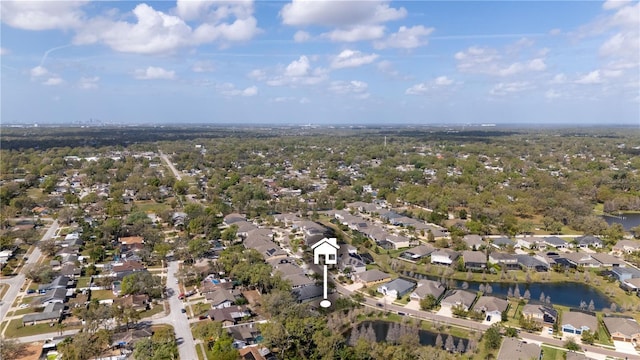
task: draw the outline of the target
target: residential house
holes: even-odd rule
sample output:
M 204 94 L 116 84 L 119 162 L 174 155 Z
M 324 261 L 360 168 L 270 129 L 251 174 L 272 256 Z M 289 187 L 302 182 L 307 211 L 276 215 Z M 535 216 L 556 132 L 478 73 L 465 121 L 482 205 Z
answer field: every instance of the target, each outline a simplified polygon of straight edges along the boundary
M 431 253 L 431 264 L 451 265 L 458 257 L 459 253 L 455 251 L 447 249 L 439 249 Z
M 630 254 L 634 252 L 640 251 L 640 241 L 634 240 L 620 240 L 613 246 L 612 253 L 614 256 L 621 257 L 625 254 Z
M 410 246 L 410 239 L 404 236 L 398 235 L 391 235 L 386 238 L 387 241 L 393 244 L 395 250 L 396 249 L 405 248 Z
M 141 328 L 137 329 L 127 329 L 126 331 L 118 332 L 114 333 L 111 337 L 111 343 L 113 348 L 118 347 L 122 348 L 124 347 L 132 349 L 134 347 L 135 343 L 143 339 L 150 338 L 153 334 L 150 328 Z
M 301 221 L 294 223 L 292 227 L 295 229 L 300 229 L 303 233 L 305 244 L 309 247 L 326 237 L 325 235 L 328 231 L 325 227 L 315 222 L 311 221 Z
M 446 295 L 440 302 L 441 306 L 450 308 L 460 306 L 467 312 L 471 307 L 476 298 L 476 294 L 469 291 L 463 290 L 454 290 Z
M 138 261 L 125 261 L 121 263 L 115 263 L 112 267 L 111 272 L 114 276 L 120 280 L 126 276 L 132 273 L 140 271 L 146 271 L 146 267 L 142 263 Z
M 8 261 L 13 255 L 13 250 L 9 250 L 11 249 L 7 250 L 0 251 L 0 264 L 6 264 Z
M 242 324 L 238 325 L 228 328 L 229 331 L 233 339 L 239 342 L 243 343 L 247 345 L 255 344 L 261 339 L 261 335 L 259 330 L 257 326 L 252 323 Z
M 235 325 L 244 318 L 247 318 L 251 316 L 251 312 L 249 311 L 247 307 L 235 305 L 236 306 L 232 306 L 224 308 L 218 308 L 209 310 L 208 315 L 211 320 L 215 321 L 219 321 L 225 326 L 230 326 Z
M 612 255 L 604 253 L 592 253 L 591 258 L 597 261 L 600 265 L 600 267 L 617 267 L 621 266 L 622 267 L 626 266 L 626 263 L 622 260 Z
M 64 308 L 64 304 L 60 303 L 48 303 L 42 312 L 29 314 L 24 315 L 22 319 L 23 326 L 30 325 L 34 325 L 44 323 L 55 323 L 59 322 L 62 316 L 62 312 Z
M 489 262 L 493 264 L 497 264 L 507 270 L 512 270 L 519 269 L 518 258 L 513 254 L 504 253 L 498 252 L 491 252 L 489 255 Z
M 445 291 L 446 289 L 444 285 L 438 281 L 428 280 L 420 280 L 417 284 L 417 286 L 410 296 L 410 299 L 413 300 L 419 301 L 425 298 L 429 295 L 432 295 L 435 299 L 439 299 Z
M 475 310 L 484 313 L 486 321 L 501 321 L 503 312 L 506 311 L 509 306 L 508 300 L 506 300 L 491 296 L 481 296 L 476 302 L 473 308 Z
M 509 238 L 505 237 L 498 237 L 500 238 L 491 239 L 490 242 L 493 247 L 499 249 L 503 249 L 511 246 L 516 247 L 517 243 L 513 240 Z
M 552 237 L 545 237 L 544 239 L 544 243 L 550 248 L 554 248 L 558 249 L 565 248 L 569 248 L 570 246 L 566 241 L 560 238 L 555 236 L 550 236 Z
M 397 278 L 387 283 L 380 285 L 377 290 L 381 294 L 390 296 L 396 298 L 400 298 L 405 295 L 412 291 L 416 285 L 416 283 L 412 281 L 406 280 L 401 278 Z
M 124 297 L 118 298 L 114 300 L 114 305 L 122 307 L 130 307 L 137 311 L 143 311 L 149 309 L 150 300 L 148 295 L 144 294 L 137 295 L 129 295 Z
M 339 267 L 340 271 L 345 272 L 346 269 L 349 269 L 351 274 L 360 273 L 366 271 L 366 265 L 361 259 L 358 255 L 348 255 L 342 257 L 339 262 Z
M 540 272 L 548 271 L 549 265 L 544 257 L 537 255 L 533 256 L 526 254 L 517 254 L 515 256 L 517 260 L 518 265 L 524 270 L 534 270 Z
M 268 349 L 264 347 L 253 346 L 249 346 L 239 350 L 240 360 L 277 360 L 276 356 Z
M 634 292 L 637 294 L 640 294 L 640 278 L 634 278 L 622 281 L 620 285 L 623 289 Z
M 57 276 L 57 277 L 47 284 L 42 284 L 38 286 L 38 290 L 40 293 L 44 293 L 49 290 L 54 289 L 61 288 L 66 289 L 69 285 L 72 282 L 70 278 L 66 276 Z
M 595 236 L 591 235 L 584 235 L 586 236 L 577 237 L 575 240 L 579 248 L 587 248 L 589 247 L 598 249 L 603 247 L 603 241 L 599 238 Z
M 239 221 L 232 224 L 237 226 L 237 233 L 236 231 L 237 236 L 243 239 L 244 239 L 248 236 L 251 231 L 258 229 L 258 227 L 252 223 L 247 221 Z
M 561 329 L 563 333 L 581 335 L 585 331 L 597 332 L 598 322 L 596 316 L 589 313 L 578 311 L 569 311 L 563 313 L 562 320 Z
M 611 272 L 612 276 L 622 283 L 626 280 L 628 280 L 636 278 L 640 278 L 640 270 L 638 270 L 632 267 L 615 267 L 611 269 Z
M 485 253 L 481 251 L 471 251 L 467 250 L 462 252 L 462 256 L 464 263 L 465 268 L 471 270 L 482 270 L 487 268 L 487 258 Z
M 591 254 L 578 252 L 571 252 L 569 253 L 564 253 L 560 256 L 568 260 L 568 261 L 576 266 L 587 267 L 592 268 L 596 268 L 600 267 L 601 263 L 596 260 L 592 258 Z
M 205 294 L 206 299 L 211 305 L 213 309 L 220 309 L 224 308 L 229 307 L 235 302 L 235 297 L 230 290 L 223 289 L 219 289 L 215 291 Z
M 140 236 L 130 236 L 128 237 L 120 237 L 118 241 L 120 245 L 124 248 L 129 248 L 144 244 L 144 238 Z
M 640 325 L 633 318 L 616 317 L 604 316 L 603 321 L 604 325 L 611 336 L 612 340 L 617 341 L 629 342 L 637 344 L 640 342 Z
M 427 244 L 425 245 L 420 245 L 416 247 L 407 250 L 400 254 L 400 258 L 406 260 L 413 261 L 417 261 L 425 257 L 430 255 L 435 249 L 431 244 Z
M 530 236 L 528 237 L 517 238 L 517 244 L 520 248 L 525 249 L 534 250 L 538 250 L 546 248 L 546 245 L 544 239 L 537 237 Z
M 242 214 L 234 213 L 233 213 L 226 215 L 223 219 L 223 224 L 227 226 L 229 226 L 235 223 L 243 221 L 246 221 L 246 216 Z
M 522 316 L 526 318 L 532 319 L 540 323 L 549 324 L 555 324 L 558 316 L 558 312 L 552 307 L 543 305 L 529 303 L 523 306 L 522 312 Z
M 481 246 L 485 244 L 485 243 L 480 235 L 473 234 L 469 234 L 464 236 L 462 240 L 470 249 L 475 250 L 479 249 Z
M 324 294 L 323 292 L 324 290 L 323 286 L 319 286 L 314 284 L 313 285 L 296 288 L 292 290 L 293 297 L 295 298 L 298 303 L 304 303 L 312 301 L 316 299 L 322 298 Z
M 497 360 L 536 360 L 541 359 L 541 348 L 539 345 L 532 343 L 528 343 L 517 338 L 505 337 L 502 341 L 500 349 L 498 353 Z
M 45 306 L 51 304 L 58 303 L 62 304 L 66 301 L 67 295 L 67 288 L 52 288 L 54 289 L 47 290 L 44 296 L 40 300 L 41 304 Z
M 390 275 L 381 271 L 377 269 L 368 270 L 354 275 L 356 282 L 360 282 L 366 287 L 368 287 L 383 283 L 391 280 Z

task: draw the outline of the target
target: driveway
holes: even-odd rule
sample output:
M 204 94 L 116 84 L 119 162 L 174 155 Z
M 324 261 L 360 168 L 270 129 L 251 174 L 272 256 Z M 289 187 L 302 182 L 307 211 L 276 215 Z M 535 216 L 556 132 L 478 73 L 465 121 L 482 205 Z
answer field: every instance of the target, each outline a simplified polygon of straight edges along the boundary
M 637 356 L 638 354 L 631 342 L 614 341 L 614 345 L 616 349 L 616 351 L 621 353 L 622 354 L 629 354 Z

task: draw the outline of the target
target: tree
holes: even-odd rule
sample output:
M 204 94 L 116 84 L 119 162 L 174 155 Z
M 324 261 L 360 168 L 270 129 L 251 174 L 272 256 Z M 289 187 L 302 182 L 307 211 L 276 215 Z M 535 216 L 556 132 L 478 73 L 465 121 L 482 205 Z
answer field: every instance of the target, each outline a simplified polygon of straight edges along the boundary
M 573 338 L 569 338 L 566 342 L 565 340 L 564 347 L 567 349 L 573 351 L 578 351 L 580 350 L 580 346 L 577 344 Z
M 439 349 L 441 349 L 444 345 L 443 341 L 442 336 L 439 332 L 435 340 L 435 347 Z
M 494 350 L 499 348 L 501 343 L 502 335 L 500 334 L 500 330 L 498 326 L 494 324 L 482 335 L 485 341 L 485 346 L 484 344 L 486 350 Z
M 193 333 L 196 338 L 202 340 L 208 349 L 212 349 L 214 343 L 222 334 L 222 323 L 217 321 L 213 321 L 209 322 L 199 322 L 194 326 Z
M 7 339 L 3 337 L 0 337 L 0 359 L 17 359 L 21 357 L 21 353 L 23 352 L 25 348 L 24 344 L 20 343 L 15 339 Z
M 433 295 L 429 294 L 424 298 L 420 300 L 420 306 L 421 310 L 429 310 L 433 309 L 436 305 L 437 304 L 437 300 Z
M 222 231 L 221 235 L 221 239 L 228 242 L 232 242 L 236 240 L 237 234 L 238 226 L 234 224 L 232 224 L 232 225 Z
M 583 343 L 592 344 L 595 342 L 595 334 L 589 330 L 586 330 L 582 332 L 581 339 Z
M 146 294 L 152 298 L 160 298 L 162 295 L 162 287 L 160 277 L 153 275 L 146 271 L 138 271 L 124 277 L 121 284 L 121 289 L 123 294 Z
M 517 337 L 518 334 L 517 329 L 509 326 L 510 327 L 506 327 L 505 332 L 505 336 L 510 337 Z

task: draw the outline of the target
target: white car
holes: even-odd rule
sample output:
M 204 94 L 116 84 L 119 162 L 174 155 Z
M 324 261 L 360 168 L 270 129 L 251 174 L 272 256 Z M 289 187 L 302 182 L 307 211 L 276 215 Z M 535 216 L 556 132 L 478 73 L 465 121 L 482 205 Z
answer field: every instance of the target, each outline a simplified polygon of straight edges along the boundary
M 30 307 L 30 304 L 23 304 L 19 305 L 19 308 L 22 309 Z

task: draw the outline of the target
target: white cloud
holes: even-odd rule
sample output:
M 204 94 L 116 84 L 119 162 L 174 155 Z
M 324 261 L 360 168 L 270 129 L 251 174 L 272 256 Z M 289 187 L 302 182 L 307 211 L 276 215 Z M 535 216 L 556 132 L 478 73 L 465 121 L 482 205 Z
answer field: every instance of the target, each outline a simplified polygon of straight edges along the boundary
M 0 2 L 0 12 L 2 15 L 2 22 L 12 27 L 28 30 L 36 30 L 67 29 L 79 27 L 83 22 L 85 15 L 81 9 L 88 1 L 3 1 Z
M 560 74 L 556 74 L 552 80 L 549 82 L 552 84 L 563 84 L 567 81 L 567 77 L 565 74 L 561 73 Z
M 95 89 L 98 87 L 98 83 L 100 79 L 98 76 L 94 76 L 96 77 L 81 77 L 78 83 L 78 87 L 81 89 L 89 90 L 90 89 Z
M 52 76 L 42 83 L 44 85 L 50 86 L 54 86 L 59 85 L 63 83 L 63 79 L 61 77 L 57 76 Z
M 490 90 L 490 94 L 492 95 L 503 96 L 512 93 L 520 92 L 534 88 L 529 82 L 523 81 L 521 82 L 512 82 L 506 83 L 502 82 L 497 84 Z
M 308 57 L 303 55 L 299 59 L 292 62 L 286 67 L 284 75 L 290 77 L 298 77 L 307 75 L 310 68 L 311 67 L 309 61 Z
M 10 54 L 10 50 L 6 48 L 2 47 L 0 47 L 0 56 L 4 56 Z
M 427 45 L 429 41 L 425 38 L 434 31 L 434 28 L 427 28 L 421 25 L 409 27 L 401 26 L 397 32 L 391 34 L 383 40 L 374 42 L 374 46 L 376 49 L 395 48 L 411 49 Z
M 321 36 L 326 37 L 335 42 L 355 42 L 367 40 L 375 40 L 383 37 L 385 32 L 385 27 L 381 25 L 358 25 L 344 29 L 338 29 L 324 34 Z
M 439 76 L 441 77 L 437 77 L 434 81 L 434 84 L 437 85 L 441 86 L 445 86 L 453 84 L 453 80 L 450 79 L 445 76 Z
M 561 95 L 558 91 L 551 89 L 549 89 L 549 90 L 545 92 L 545 98 L 550 99 L 548 100 L 556 99 L 561 97 Z
M 340 54 L 333 58 L 331 65 L 332 69 L 338 69 L 352 67 L 357 67 L 374 62 L 378 58 L 378 54 L 365 54 L 359 51 L 355 50 L 348 50 L 348 49 L 341 52 Z
M 311 35 L 308 32 L 304 31 L 297 31 L 294 35 L 294 41 L 297 42 L 302 43 L 300 42 L 305 42 L 311 39 Z
M 193 65 L 191 69 L 192 71 L 197 73 L 212 72 L 216 69 L 212 62 L 208 61 L 198 61 L 193 64 Z
M 206 15 L 202 15 L 207 21 L 192 29 L 181 17 L 168 14 L 157 10 L 146 4 L 138 4 L 132 11 L 136 19 L 134 23 L 102 17 L 92 18 L 83 28 L 79 29 L 74 39 L 74 44 L 81 45 L 102 42 L 117 51 L 128 53 L 153 54 L 172 53 L 181 48 L 199 45 L 218 41 L 223 45 L 233 42 L 249 40 L 261 31 L 257 26 L 257 20 L 251 14 L 253 10 L 251 4 L 245 2 L 238 5 L 231 6 L 227 4 L 215 2 L 208 2 L 204 4 L 187 4 L 188 9 L 176 10 L 190 20 L 192 8 L 205 9 L 216 8 Z
M 265 81 L 268 86 L 290 86 L 295 87 L 301 85 L 316 85 L 326 80 L 328 71 L 320 67 L 315 68 L 311 65 L 311 61 L 309 57 L 302 55 L 298 59 L 293 61 L 286 66 L 280 66 L 274 70 L 267 71 L 263 69 L 256 69 L 251 71 L 247 76 L 253 80 Z
M 535 58 L 525 62 L 504 63 L 502 55 L 495 49 L 472 46 L 465 51 L 458 52 L 453 56 L 457 61 L 457 69 L 462 72 L 483 74 L 504 77 L 527 72 L 538 72 L 546 70 L 547 67 L 544 58 Z
M 601 73 L 600 70 L 595 70 L 578 78 L 575 82 L 578 84 L 597 84 L 602 83 Z
M 436 91 L 441 92 L 445 88 L 450 87 L 455 84 L 455 81 L 451 79 L 446 76 L 440 76 L 428 82 L 419 83 L 412 86 L 405 90 L 405 95 L 422 95 Z
M 329 85 L 329 90 L 337 94 L 348 94 L 365 95 L 365 93 L 368 98 L 367 89 L 368 91 L 368 84 L 365 82 L 354 80 L 350 81 L 334 81 Z
M 608 10 L 616 9 L 624 6 L 630 3 L 632 1 L 630 0 L 607 0 L 602 4 L 603 9 Z
M 45 75 L 49 74 L 49 71 L 45 68 L 42 66 L 36 66 L 30 70 L 30 74 L 33 81 L 36 78 L 41 77 Z
M 249 97 L 258 95 L 258 90 L 257 86 L 251 86 L 244 89 L 237 89 L 233 84 L 229 83 L 224 83 L 217 86 L 217 90 L 222 94 L 226 96 L 238 96 Z
M 137 69 L 134 74 L 134 78 L 142 80 L 151 80 L 160 79 L 171 80 L 175 79 L 175 71 L 171 70 L 171 71 L 166 70 L 160 67 L 149 66 L 145 69 Z
M 407 11 L 403 8 L 396 9 L 389 6 L 388 1 L 329 1 L 307 0 L 295 0 L 287 4 L 281 9 L 280 14 L 283 24 L 287 25 L 298 26 L 320 25 L 325 26 L 348 27 L 360 24 L 378 24 L 403 18 L 407 15 Z

